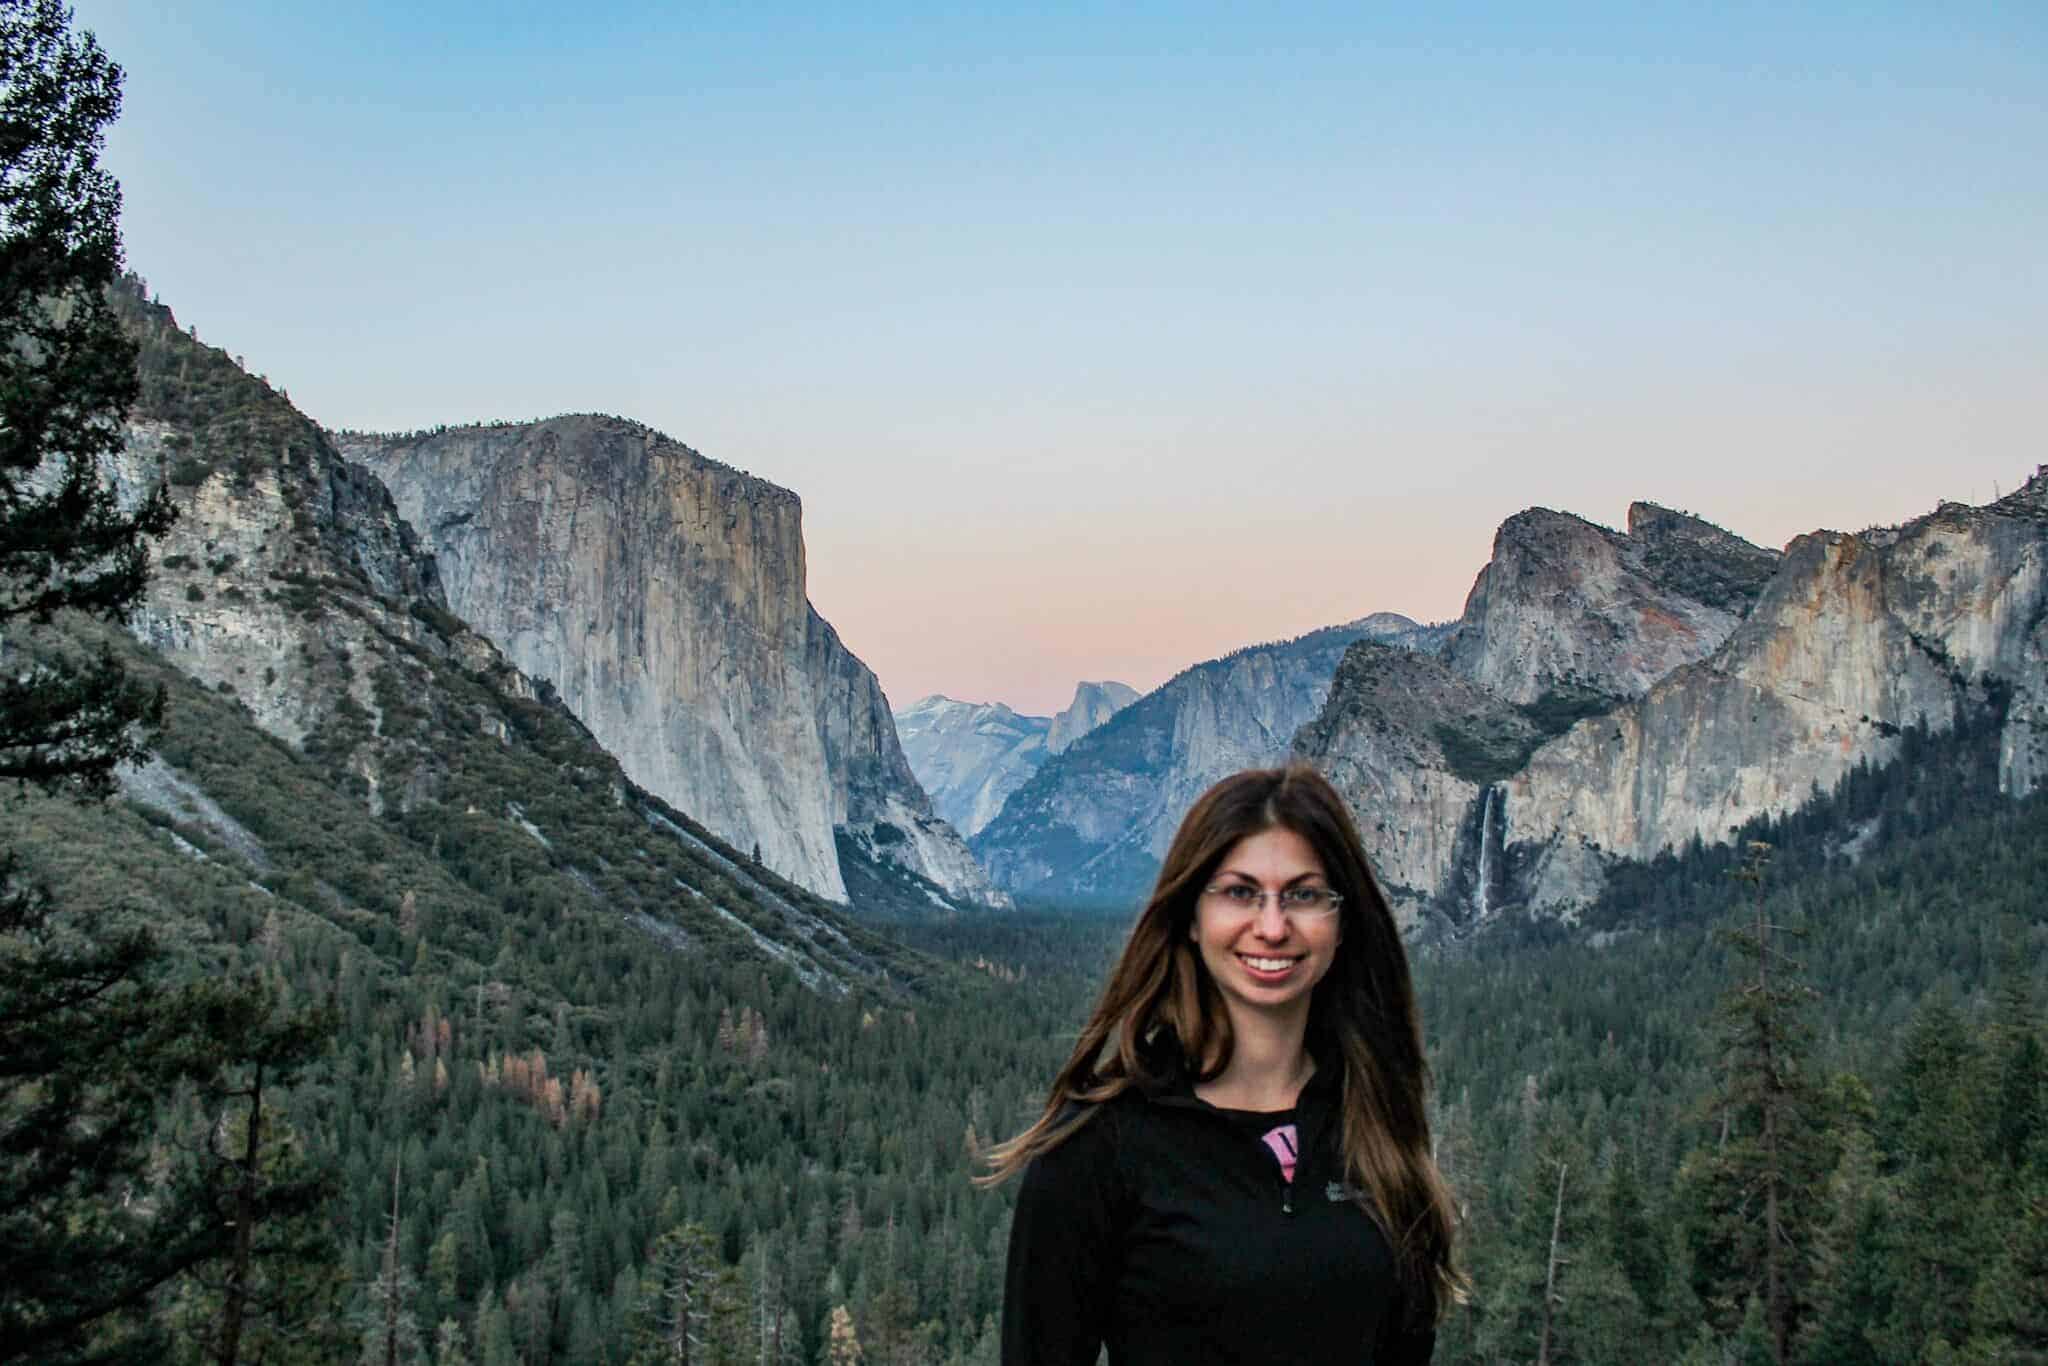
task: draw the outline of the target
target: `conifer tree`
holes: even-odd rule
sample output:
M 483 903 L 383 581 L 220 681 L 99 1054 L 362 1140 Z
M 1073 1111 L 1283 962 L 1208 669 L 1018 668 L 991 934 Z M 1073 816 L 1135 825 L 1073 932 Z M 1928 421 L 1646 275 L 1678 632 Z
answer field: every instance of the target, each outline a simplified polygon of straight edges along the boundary
M 392 1201 L 379 1275 L 369 1284 L 359 1359 L 361 1366 L 410 1366 L 422 1358 L 424 1347 L 413 1303 L 418 1291 L 416 1281 L 400 1256 L 402 1165 L 395 1164 L 392 1176 Z
M 332 1233 L 321 1218 L 336 1191 L 333 1174 L 309 1156 L 284 1117 L 280 1094 L 327 1050 L 335 1029 L 333 1007 L 287 1010 L 263 987 L 239 991 L 217 1017 L 216 1045 L 232 1061 L 197 1084 L 195 1113 L 181 1144 L 185 1165 L 181 1180 L 206 1204 L 212 1225 L 226 1233 L 221 1255 L 196 1265 L 178 1281 L 169 1312 L 174 1338 L 214 1366 L 235 1366 L 243 1360 L 276 1360 L 283 1349 L 305 1357 L 338 1353 L 336 1306 L 344 1282 Z
M 702 1225 L 690 1223 L 669 1230 L 658 1239 L 649 1255 L 642 1286 L 633 1362 L 669 1366 L 698 1366 L 711 1360 L 711 1322 L 718 1263 L 713 1235 Z
M 1775 942 L 1787 932 L 1769 919 L 1766 890 L 1770 845 L 1753 840 L 1736 875 L 1749 889 L 1752 903 L 1744 923 L 1721 934 L 1745 965 L 1745 972 L 1723 995 L 1719 1016 L 1725 1068 L 1714 1102 L 1716 1139 L 1688 1157 L 1684 1177 L 1691 1200 L 1687 1213 L 1695 1289 L 1723 1332 L 1739 1332 L 1749 1351 L 1759 1331 L 1769 1347 L 1770 1361 L 1785 1366 L 1806 1310 L 1811 1196 L 1827 1166 L 1818 1113 L 1819 1099 L 1805 1071 L 1806 1036 L 1800 1017 L 1815 995 L 1802 981 L 1802 967 Z
M 0 662 L 0 779 L 93 801 L 112 792 L 114 767 L 145 752 L 141 729 L 161 717 L 162 691 L 133 683 L 108 647 L 81 661 L 51 626 L 60 612 L 120 621 L 145 589 L 149 560 L 145 538 L 168 527 L 172 511 L 163 487 L 126 509 L 100 464 L 123 444 L 122 421 L 137 392 L 136 360 L 107 299 L 120 267 L 118 183 L 97 163 L 105 129 L 119 113 L 122 72 L 56 0 L 0 0 Z M 13 849 L 0 847 L 0 1356 L 61 1360 L 86 1350 L 112 1314 L 134 1314 L 159 1285 L 222 1247 L 202 1208 L 163 1190 L 147 1193 L 142 1150 L 156 1096 L 178 1078 L 206 1071 L 193 1031 L 227 994 L 161 991 L 148 978 L 156 947 L 146 931 L 96 912 L 63 912 L 23 870 Z M 146 1334 L 133 1324 L 128 1349 L 149 1351 Z
M 100 464 L 123 447 L 123 419 L 138 394 L 135 347 L 124 335 L 107 294 L 120 269 L 119 184 L 98 162 L 105 129 L 119 114 L 122 74 L 89 33 L 73 34 L 66 10 L 55 0 L 8 0 L 0 5 L 0 628 L 46 625 L 63 610 L 123 621 L 145 588 L 150 563 L 146 538 L 166 530 L 173 516 L 165 486 L 127 509 Z M 92 798 L 111 793 L 115 765 L 145 752 L 133 727 L 160 719 L 163 692 L 134 684 L 108 649 L 83 662 L 33 628 L 6 641 L 13 663 L 0 681 L 0 778 L 69 788 Z

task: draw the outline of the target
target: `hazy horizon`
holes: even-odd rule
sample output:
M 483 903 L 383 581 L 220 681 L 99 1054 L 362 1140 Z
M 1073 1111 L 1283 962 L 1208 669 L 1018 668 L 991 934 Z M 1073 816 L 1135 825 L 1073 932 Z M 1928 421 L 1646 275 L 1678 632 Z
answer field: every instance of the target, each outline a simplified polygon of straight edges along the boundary
M 1318 5 L 966 12 L 912 6 L 613 9 L 181 6 L 83 0 L 76 12 L 129 75 L 105 162 L 123 182 L 128 262 L 177 313 L 330 426 L 389 430 L 597 409 L 631 417 L 803 496 L 811 598 L 901 708 L 931 692 L 1051 715 L 1084 677 L 1147 689 L 1196 661 L 1385 610 L 1428 621 L 1455 616 L 1503 518 L 1542 505 L 1617 527 L 1637 498 L 1682 508 L 1773 548 L 1806 531 L 1883 525 L 2018 485 L 2040 462 L 2048 239 L 2048 14 L 1983 6 L 1726 7 L 1680 15 L 1617 5 L 1474 5 L 1395 15 Z

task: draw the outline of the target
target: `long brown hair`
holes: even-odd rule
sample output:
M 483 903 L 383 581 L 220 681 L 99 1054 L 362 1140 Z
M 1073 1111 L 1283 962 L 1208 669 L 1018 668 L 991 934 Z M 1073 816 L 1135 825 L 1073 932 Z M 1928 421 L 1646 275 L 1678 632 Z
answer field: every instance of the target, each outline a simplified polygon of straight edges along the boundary
M 1278 827 L 1299 835 L 1315 850 L 1331 888 L 1341 894 L 1342 933 L 1334 960 L 1311 999 L 1309 1035 L 1341 1065 L 1342 1150 L 1346 1175 L 1367 1196 L 1366 1207 L 1393 1248 L 1412 1304 L 1441 1310 L 1464 1296 L 1464 1282 L 1453 1261 L 1454 1203 L 1433 1158 L 1425 1101 L 1429 1078 L 1404 944 L 1347 808 L 1330 783 L 1307 764 L 1241 772 L 1210 787 L 1188 811 L 1167 852 L 1155 887 L 1035 1124 L 987 1153 L 986 1185 L 1006 1180 L 1089 1122 L 1099 1106 L 1134 1085 L 1163 1081 L 1147 1046 L 1167 1031 L 1178 1037 L 1184 1068 L 1199 1082 L 1219 1076 L 1230 1062 L 1235 1041 L 1224 1001 L 1189 937 L 1198 897 L 1229 851 L 1244 838 Z

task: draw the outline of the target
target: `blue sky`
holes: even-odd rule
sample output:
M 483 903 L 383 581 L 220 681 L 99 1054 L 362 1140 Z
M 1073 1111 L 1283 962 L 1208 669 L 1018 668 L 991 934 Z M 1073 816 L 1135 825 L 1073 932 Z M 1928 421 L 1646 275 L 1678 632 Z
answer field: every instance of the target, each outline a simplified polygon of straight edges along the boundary
M 167 303 L 329 425 L 388 429 L 586 409 L 625 413 L 804 495 L 812 598 L 902 706 L 929 691 L 1050 711 L 1082 676 L 1151 686 L 1196 659 L 1381 609 L 1454 616 L 1502 518 L 1537 503 L 1618 525 L 1634 497 L 1687 507 L 1768 545 L 1822 525 L 1853 529 L 2009 488 L 2039 464 L 2048 341 L 2048 8 L 2008 6 L 1072 6 L 1023 11 L 895 5 L 569 8 L 511 5 L 269 7 L 84 0 L 76 13 L 128 71 L 127 106 L 107 153 L 126 190 L 128 257 Z

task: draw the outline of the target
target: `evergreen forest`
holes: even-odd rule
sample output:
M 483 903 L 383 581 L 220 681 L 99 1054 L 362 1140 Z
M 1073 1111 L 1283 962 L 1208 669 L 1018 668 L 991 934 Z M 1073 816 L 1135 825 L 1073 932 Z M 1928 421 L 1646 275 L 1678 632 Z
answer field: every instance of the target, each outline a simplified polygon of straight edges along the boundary
M 144 805 L 25 796 L 9 805 L 10 837 L 61 906 L 119 908 L 99 928 L 140 921 L 163 943 L 151 979 L 245 979 L 321 1030 L 262 1094 L 261 1181 L 320 1180 L 321 1199 L 278 1213 L 243 1354 L 253 1360 L 606 1361 L 994 1362 L 1008 1194 L 970 1185 L 981 1148 L 1027 1123 L 1118 946 L 1119 920 L 1040 907 L 1012 916 L 870 924 L 894 968 L 836 994 L 731 940 L 659 935 L 556 870 L 575 857 L 506 825 L 462 844 L 432 819 L 369 815 L 319 758 L 269 741 L 226 699 L 161 673 L 170 695 L 158 753 L 262 838 L 268 866 L 247 863 L 214 832 Z M 1771 1361 L 1837 1361 L 2027 1361 L 2048 1349 L 2048 1037 L 2040 1016 L 2048 949 L 2048 806 L 1996 792 L 1994 727 L 1951 736 L 1908 733 L 1905 757 L 1733 842 L 1626 871 L 1577 926 L 1511 920 L 1467 941 L 1418 949 L 1417 975 L 1436 1080 L 1435 1139 L 1460 1198 L 1471 1301 L 1445 1317 L 1439 1361 Z M 222 1057 L 215 1083 L 165 1089 L 153 1120 L 153 1171 L 191 1163 L 249 1129 L 252 1058 Z M 206 1360 L 222 1287 L 204 1264 L 165 1282 L 136 1312 L 189 1360 Z M 1761 915 L 1782 985 L 1757 1019 L 1750 934 Z M 1752 1045 L 1763 1028 L 1778 1041 L 1766 1096 Z M 1756 1196 L 1767 1167 L 1782 1191 L 1775 1231 Z M 1768 1104 L 1784 1142 L 1767 1156 L 1756 1140 Z

